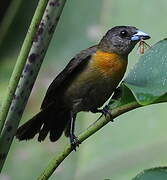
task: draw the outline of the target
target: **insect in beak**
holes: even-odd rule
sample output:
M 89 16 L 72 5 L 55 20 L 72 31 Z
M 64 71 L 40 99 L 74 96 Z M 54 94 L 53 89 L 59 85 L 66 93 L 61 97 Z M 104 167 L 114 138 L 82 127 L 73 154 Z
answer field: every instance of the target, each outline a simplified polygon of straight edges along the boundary
M 147 49 L 151 47 L 149 44 L 147 44 L 141 37 L 141 41 L 140 39 L 138 49 L 139 54 L 144 54 L 146 48 Z

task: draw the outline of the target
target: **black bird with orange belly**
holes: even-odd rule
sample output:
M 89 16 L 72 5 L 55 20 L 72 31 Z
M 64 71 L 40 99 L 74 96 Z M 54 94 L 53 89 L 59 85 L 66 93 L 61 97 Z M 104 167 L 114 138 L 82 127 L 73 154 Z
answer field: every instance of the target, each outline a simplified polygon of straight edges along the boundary
M 38 141 L 43 141 L 49 132 L 50 140 L 53 142 L 58 140 L 64 131 L 66 136 L 70 137 L 71 145 L 75 148 L 79 143 L 74 133 L 75 121 L 77 113 L 81 111 L 86 111 L 107 113 L 107 109 L 99 109 L 109 98 L 116 88 L 123 77 L 127 67 L 128 57 L 129 54 L 140 39 L 145 40 L 150 38 L 150 36 L 134 27 L 130 26 L 117 26 L 108 31 L 98 44 L 80 52 L 70 61 L 64 69 L 53 81 L 49 87 L 41 106 L 41 111 L 17 130 L 16 137 L 20 140 L 28 140 L 32 138 L 38 133 Z

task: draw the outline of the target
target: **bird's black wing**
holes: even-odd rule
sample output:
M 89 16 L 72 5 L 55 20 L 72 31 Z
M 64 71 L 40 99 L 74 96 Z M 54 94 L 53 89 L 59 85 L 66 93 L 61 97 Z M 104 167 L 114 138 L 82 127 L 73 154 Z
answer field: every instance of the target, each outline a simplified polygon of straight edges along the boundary
M 54 103 L 60 99 L 60 94 L 63 90 L 63 88 L 66 84 L 67 83 L 73 79 L 73 78 L 76 74 L 83 66 L 87 64 L 88 60 L 89 60 L 91 55 L 97 50 L 97 46 L 96 45 L 82 51 L 78 54 L 72 59 L 71 60 L 67 65 L 62 72 L 59 73 L 57 77 L 53 80 L 48 89 L 45 96 L 41 106 L 41 109 L 45 109 L 46 108 L 50 105 Z M 73 75 L 74 73 L 74 76 Z

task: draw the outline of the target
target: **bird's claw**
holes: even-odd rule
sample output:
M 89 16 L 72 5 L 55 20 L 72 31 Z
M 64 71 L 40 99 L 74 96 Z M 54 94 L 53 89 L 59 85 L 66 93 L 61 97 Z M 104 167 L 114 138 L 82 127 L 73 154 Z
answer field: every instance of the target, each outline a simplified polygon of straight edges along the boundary
M 77 137 L 73 134 L 73 135 L 70 136 L 70 141 L 72 149 L 76 151 L 76 148 L 79 147 L 80 143 L 81 144 Z
M 113 120 L 113 119 L 111 111 L 109 110 L 109 106 L 107 105 L 102 109 L 95 109 L 91 110 L 91 112 L 96 113 L 102 113 L 102 115 L 98 118 L 100 118 L 104 115 L 107 119 L 107 115 L 111 120 L 112 122 Z
M 110 110 L 109 111 L 109 106 L 107 104 L 102 110 L 102 112 L 105 116 L 106 118 L 107 114 L 112 120 L 112 114 Z
M 100 110 L 103 116 L 104 115 L 107 119 L 107 115 L 111 120 L 113 123 L 113 119 L 111 111 L 109 110 L 109 106 L 107 105 L 102 109 Z

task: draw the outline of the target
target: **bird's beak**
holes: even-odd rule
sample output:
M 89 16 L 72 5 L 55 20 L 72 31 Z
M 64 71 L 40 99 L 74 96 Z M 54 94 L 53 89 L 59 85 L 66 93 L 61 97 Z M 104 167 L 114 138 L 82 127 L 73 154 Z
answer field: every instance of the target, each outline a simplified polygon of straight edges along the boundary
M 136 32 L 131 38 L 132 41 L 140 41 L 141 39 L 146 40 L 151 38 L 149 35 L 144 32 L 143 32 L 139 30 L 136 31 Z

